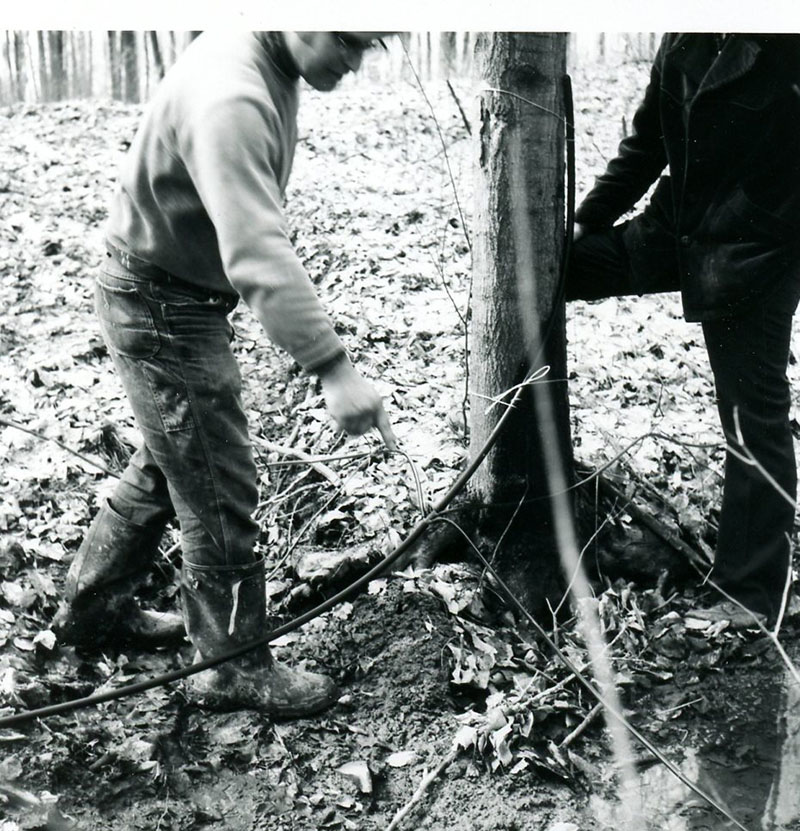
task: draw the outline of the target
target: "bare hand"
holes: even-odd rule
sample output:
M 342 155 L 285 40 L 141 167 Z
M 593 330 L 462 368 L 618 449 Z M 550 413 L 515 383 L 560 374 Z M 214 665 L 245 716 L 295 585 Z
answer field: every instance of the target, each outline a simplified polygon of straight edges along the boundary
M 373 428 L 377 428 L 387 448 L 393 451 L 398 445 L 380 397 L 374 388 L 352 365 L 348 357 L 343 356 L 319 369 L 319 375 L 322 385 L 324 398 L 329 412 L 338 425 L 351 435 L 361 435 Z

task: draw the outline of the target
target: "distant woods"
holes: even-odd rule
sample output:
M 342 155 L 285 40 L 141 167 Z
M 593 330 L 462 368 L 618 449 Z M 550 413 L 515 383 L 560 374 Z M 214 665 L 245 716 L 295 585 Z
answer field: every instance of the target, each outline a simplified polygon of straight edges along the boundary
M 191 31 L 10 31 L 0 32 L 2 51 L 0 62 L 0 103 L 55 101 L 76 98 L 110 99 L 135 103 L 147 100 L 154 88 L 182 51 L 201 32 Z M 358 77 L 347 82 L 358 83 L 360 78 L 388 81 L 414 78 L 407 63 L 409 58 L 422 80 L 468 77 L 472 71 L 476 32 L 416 32 L 389 39 L 387 51 L 380 50 L 368 56 Z M 594 60 L 613 62 L 620 60 L 652 60 L 657 46 L 656 33 L 620 34 L 582 34 L 569 37 L 569 61 Z
M 109 98 L 122 101 L 135 102 L 145 100 L 177 56 L 199 32 L 127 31 L 5 31 L 2 44 L 2 60 L 0 64 L 0 99 L 1 103 L 50 101 L 74 98 Z

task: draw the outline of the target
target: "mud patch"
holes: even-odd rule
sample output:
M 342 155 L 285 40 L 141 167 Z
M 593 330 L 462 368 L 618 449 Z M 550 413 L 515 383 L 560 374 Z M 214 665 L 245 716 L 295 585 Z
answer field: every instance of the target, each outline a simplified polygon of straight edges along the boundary
M 746 828 L 767 831 L 800 828 L 800 688 L 794 675 L 769 647 L 766 637 L 747 645 L 719 671 L 695 679 L 680 689 L 672 684 L 657 688 L 637 702 L 641 726 L 682 772 Z M 736 826 L 655 760 L 643 758 L 638 806 L 644 826 L 638 823 L 637 828 L 668 828 L 672 831 L 722 831 Z M 622 805 L 608 792 L 593 794 L 584 820 L 586 827 L 601 829 L 632 828 L 631 803 Z

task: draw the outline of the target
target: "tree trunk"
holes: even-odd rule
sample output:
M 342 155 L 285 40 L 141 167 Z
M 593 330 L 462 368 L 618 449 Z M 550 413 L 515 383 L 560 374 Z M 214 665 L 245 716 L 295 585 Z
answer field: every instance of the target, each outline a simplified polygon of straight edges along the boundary
M 40 30 L 37 33 L 38 60 L 39 66 L 38 66 L 40 85 L 40 100 L 45 101 L 50 100 L 50 89 L 47 56 L 47 50 L 45 42 L 45 33 Z
M 450 31 L 440 33 L 440 52 L 442 56 L 442 64 L 448 78 L 457 71 L 457 32 Z
M 121 33 L 121 61 L 123 69 L 123 100 L 127 102 L 136 102 L 140 101 L 138 62 L 136 32 L 124 29 Z
M 67 67 L 65 63 L 64 32 L 50 30 L 48 34 L 50 79 L 49 97 L 53 100 L 63 100 L 66 96 Z
M 526 387 L 496 444 L 470 483 L 470 500 L 483 506 L 479 522 L 481 534 L 496 550 L 496 564 L 503 578 L 531 612 L 540 614 L 560 600 L 562 588 L 551 501 L 552 449 L 567 477 L 573 474 L 567 390 L 564 306 L 559 289 L 564 240 L 564 196 L 565 144 L 563 82 L 566 70 L 566 34 L 496 33 L 481 36 L 478 48 L 479 79 L 482 92 L 477 137 L 473 266 L 473 305 L 470 332 L 471 423 L 470 456 L 477 454 L 502 414 L 503 403 L 489 408 L 485 395 L 493 399 L 520 384 L 532 372 L 550 367 L 537 389 Z
M 164 76 L 165 72 L 165 66 L 162 53 L 160 47 L 157 32 L 151 29 L 148 33 L 148 37 L 153 59 L 153 63 L 156 73 L 157 80 L 161 80 Z
M 111 81 L 111 97 L 115 100 L 120 100 L 122 96 L 122 72 L 119 51 L 117 45 L 117 33 L 113 31 L 107 31 L 108 64 Z
M 9 76 L 8 97 L 8 103 L 12 103 L 17 98 L 17 86 L 13 60 L 13 46 L 12 33 L 6 30 L 5 36 L 4 53 L 8 67 Z M 4 97 L 2 102 L 5 103 Z
M 16 81 L 17 99 L 24 102 L 26 94 L 26 78 L 25 55 L 25 42 L 23 33 L 19 31 L 14 31 L 14 62 L 16 74 Z

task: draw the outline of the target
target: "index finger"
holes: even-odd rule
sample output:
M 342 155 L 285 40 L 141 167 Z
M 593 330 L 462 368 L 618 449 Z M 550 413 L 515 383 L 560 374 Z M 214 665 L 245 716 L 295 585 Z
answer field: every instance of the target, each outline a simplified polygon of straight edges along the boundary
M 375 426 L 378 430 L 387 448 L 391 451 L 397 450 L 397 439 L 392 429 L 385 411 L 382 406 L 376 415 L 375 422 Z

